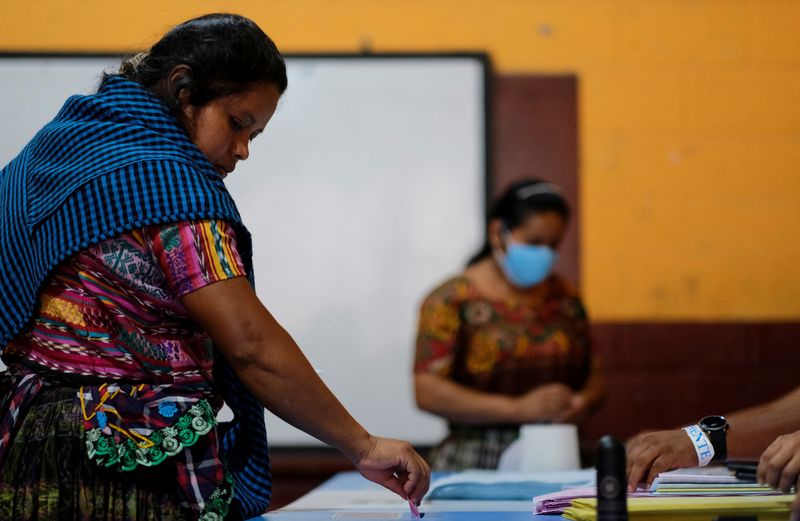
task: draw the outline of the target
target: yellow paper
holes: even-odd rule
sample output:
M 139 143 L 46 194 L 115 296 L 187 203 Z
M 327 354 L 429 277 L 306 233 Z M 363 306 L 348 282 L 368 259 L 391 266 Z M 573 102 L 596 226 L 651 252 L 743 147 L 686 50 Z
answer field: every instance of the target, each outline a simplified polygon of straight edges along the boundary
M 673 520 L 688 521 L 711 521 L 718 516 L 727 514 L 745 515 L 749 514 L 758 516 L 759 521 L 784 521 L 788 518 L 791 504 L 796 497 L 790 494 L 788 495 L 704 497 L 655 497 L 629 498 L 627 502 L 630 521 L 640 520 L 645 521 Z M 597 519 L 595 498 L 573 499 L 572 506 L 566 509 L 563 514 L 565 518 L 575 521 L 593 521 Z

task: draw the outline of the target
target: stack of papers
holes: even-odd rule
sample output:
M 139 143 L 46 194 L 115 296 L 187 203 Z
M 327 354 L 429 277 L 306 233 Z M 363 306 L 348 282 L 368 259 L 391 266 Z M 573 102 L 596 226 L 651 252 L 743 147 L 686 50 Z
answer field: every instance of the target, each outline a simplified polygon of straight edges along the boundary
M 654 495 L 715 495 L 774 494 L 778 493 L 766 485 L 760 485 L 752 481 L 740 480 L 735 476 L 735 472 L 719 466 L 708 466 L 674 470 L 662 473 L 654 480 L 650 490 Z
M 650 515 L 681 512 L 698 501 L 697 507 L 719 515 L 736 510 L 713 510 L 720 505 L 735 504 L 745 501 L 747 507 L 758 509 L 765 505 L 776 508 L 780 515 L 788 514 L 788 507 L 781 502 L 781 498 L 788 497 L 766 485 L 760 485 L 754 482 L 737 479 L 734 472 L 722 466 L 708 466 L 710 467 L 680 469 L 660 474 L 649 489 L 640 489 L 636 492 L 628 495 L 629 512 L 634 513 L 636 508 L 643 515 Z M 533 498 L 534 514 L 548 514 L 571 513 L 574 519 L 595 519 L 587 511 L 594 511 L 596 491 L 593 485 L 544 494 Z M 700 513 L 698 519 L 712 519 L 704 513 Z
M 596 498 L 596 489 L 594 485 L 585 487 L 569 489 L 554 493 L 541 495 L 533 498 L 534 508 L 534 514 L 560 514 L 573 503 L 575 499 Z M 645 491 L 638 491 L 634 493 L 628 493 L 628 498 L 639 497 L 652 497 L 652 493 Z
M 648 521 L 669 520 L 692 521 L 710 521 L 721 515 L 756 515 L 760 521 L 784 521 L 788 518 L 794 495 L 782 495 L 756 496 L 695 497 L 634 497 L 628 499 L 628 514 L 631 521 Z M 563 514 L 564 518 L 576 521 L 596 521 L 596 498 L 575 499 L 570 507 L 566 508 Z

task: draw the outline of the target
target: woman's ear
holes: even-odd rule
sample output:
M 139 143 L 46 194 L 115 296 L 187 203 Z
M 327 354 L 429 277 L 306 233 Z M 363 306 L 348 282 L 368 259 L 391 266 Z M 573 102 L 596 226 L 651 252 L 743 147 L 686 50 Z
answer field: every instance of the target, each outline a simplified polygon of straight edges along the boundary
M 487 239 L 492 248 L 505 251 L 505 242 L 503 239 L 503 234 L 505 230 L 505 226 L 501 219 L 497 218 L 494 218 L 489 221 L 487 228 Z
M 176 66 L 171 70 L 167 80 L 167 91 L 172 99 L 179 109 L 183 109 L 190 104 L 191 93 L 189 87 L 191 80 L 191 68 L 187 65 L 181 64 Z
M 167 78 L 166 83 L 166 89 L 172 106 L 185 131 L 192 136 L 194 122 L 196 114 L 196 108 L 191 102 L 191 87 L 192 82 L 191 73 L 191 68 L 187 65 L 182 64 L 174 67 Z

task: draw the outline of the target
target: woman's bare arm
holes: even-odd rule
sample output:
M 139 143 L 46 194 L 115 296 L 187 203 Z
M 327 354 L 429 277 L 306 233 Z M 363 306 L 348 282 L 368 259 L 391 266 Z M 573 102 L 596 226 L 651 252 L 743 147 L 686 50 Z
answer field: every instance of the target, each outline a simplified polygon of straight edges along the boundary
M 419 407 L 423 410 L 443 417 L 449 421 L 461 424 L 520 424 L 529 422 L 554 420 L 567 409 L 574 394 L 568 387 L 562 384 L 544 384 L 518 397 L 481 392 L 467 387 L 436 374 L 419 372 L 414 375 L 416 401 Z
M 408 443 L 371 436 L 346 410 L 321 380 L 291 337 L 262 304 L 246 280 L 242 276 L 212 284 L 184 296 L 181 301 L 189 313 L 210 336 L 215 345 L 250 392 L 268 409 L 289 423 L 338 449 L 353 462 L 362 474 L 401 495 L 417 501 L 421 500 L 429 485 L 429 467 Z

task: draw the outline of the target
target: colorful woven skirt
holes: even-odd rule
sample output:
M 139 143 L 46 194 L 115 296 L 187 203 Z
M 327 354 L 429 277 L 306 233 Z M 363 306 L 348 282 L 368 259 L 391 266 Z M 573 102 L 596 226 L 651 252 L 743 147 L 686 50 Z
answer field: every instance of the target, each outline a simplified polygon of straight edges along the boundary
M 7 521 L 177 521 L 190 520 L 196 517 L 188 507 L 181 507 L 182 496 L 177 481 L 177 473 L 169 461 L 152 468 L 139 468 L 131 472 L 120 472 L 114 469 L 101 468 L 87 458 L 77 388 L 44 387 L 27 410 L 24 418 L 19 418 L 19 428 L 8 447 L 7 456 L 0 470 L 0 519 Z

